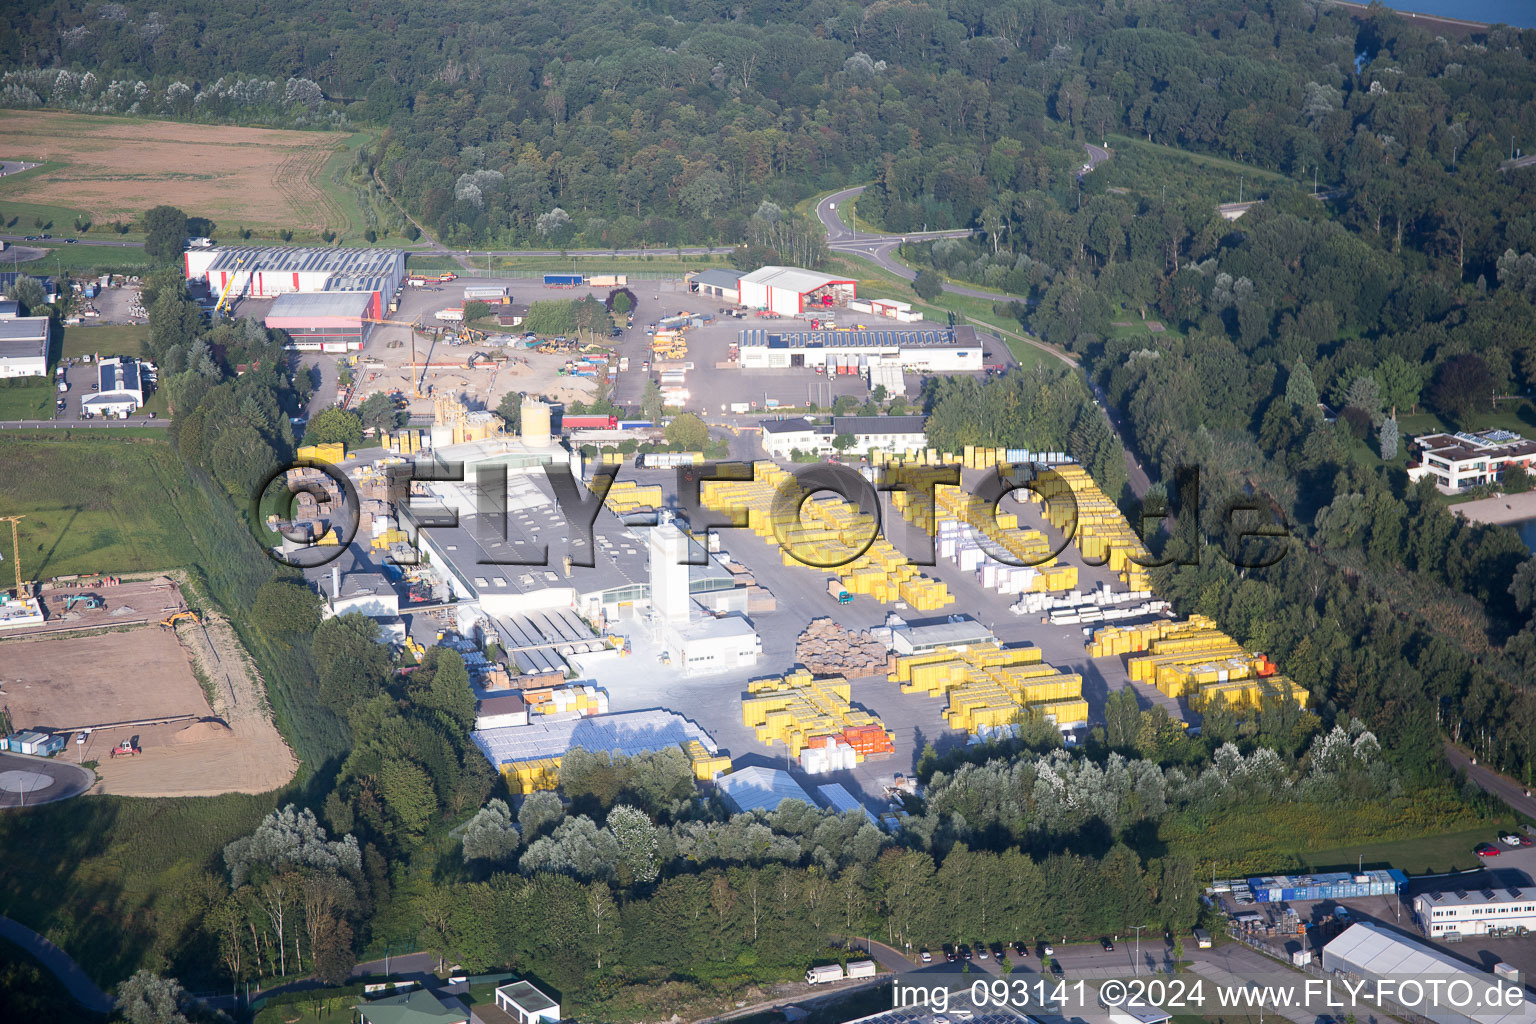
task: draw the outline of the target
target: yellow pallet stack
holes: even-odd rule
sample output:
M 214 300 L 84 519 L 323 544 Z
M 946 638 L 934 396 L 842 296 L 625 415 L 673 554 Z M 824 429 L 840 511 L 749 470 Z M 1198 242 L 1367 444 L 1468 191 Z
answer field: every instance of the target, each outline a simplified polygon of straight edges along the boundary
M 1203 616 L 1194 616 L 1186 622 L 1157 624 L 1137 630 L 1100 630 L 1089 644 L 1090 655 L 1097 649 L 1109 654 L 1128 653 L 1129 649 L 1143 651 L 1128 657 L 1127 666 L 1131 680 L 1151 684 L 1170 698 L 1187 697 L 1203 702 L 1219 695 L 1232 705 L 1256 707 L 1265 693 L 1277 693 L 1304 706 L 1309 695 L 1305 688 L 1278 674 L 1274 665 L 1263 655 L 1249 652 Z
M 1052 473 L 1038 478 L 1040 492 L 1026 491 L 1032 500 L 1044 501 L 1047 520 L 1055 527 L 1065 531 L 1075 525 L 1073 540 L 1086 559 L 1096 562 L 1107 562 L 1109 568 L 1118 573 L 1132 591 L 1150 590 L 1148 571 L 1134 559 L 1146 560 L 1148 554 L 1143 544 L 1114 504 L 1098 487 L 1082 467 L 1074 464 L 1063 464 L 1052 467 Z
M 301 459 L 310 459 L 318 462 L 333 463 L 340 463 L 347 457 L 344 443 L 334 442 L 326 444 L 301 446 L 297 450 L 297 456 Z
M 1009 726 L 1023 714 L 1039 715 L 1056 724 L 1086 722 L 1089 710 L 1083 696 L 1081 675 L 1061 672 L 1043 661 L 1040 650 L 1032 647 L 1005 648 L 995 642 L 932 651 L 896 658 L 887 677 L 901 684 L 901 691 L 935 697 L 948 694 L 948 705 L 942 716 L 950 727 L 975 733 Z
M 825 740 L 849 742 L 854 748 L 857 759 L 862 761 L 867 753 L 889 751 L 892 747 L 892 737 L 877 717 L 851 707 L 851 688 L 845 678 L 838 676 L 818 678 L 803 669 L 780 678 L 771 678 L 753 681 L 748 686 L 749 697 L 743 699 L 743 723 L 755 731 L 757 740 L 766 745 L 783 741 L 792 757 L 798 758 L 802 749 Z
M 1190 616 L 1186 623 L 1161 620 L 1134 626 L 1116 627 L 1105 627 L 1096 631 L 1087 646 L 1089 656 L 1095 658 L 1147 651 L 1151 643 L 1187 626 L 1198 628 L 1214 628 L 1214 621 L 1197 614 Z
M 701 483 L 701 499 L 705 507 L 722 512 L 745 512 L 747 525 L 760 537 L 780 545 L 783 563 L 827 572 L 813 563 L 830 566 L 850 594 L 869 596 L 883 603 L 905 601 L 919 611 L 937 611 L 955 600 L 942 582 L 919 575 L 917 568 L 883 536 L 877 536 L 858 557 L 836 565 L 878 532 L 876 520 L 850 503 L 837 498 L 809 500 L 796 510 L 775 511 L 774 506 L 779 487 L 797 487 L 790 474 L 768 461 L 754 463 L 752 481 L 711 480 Z
M 386 550 L 395 544 L 408 543 L 408 536 L 405 531 L 397 529 L 389 529 L 371 539 L 371 548 L 378 550 Z
M 664 503 L 662 486 L 658 485 L 639 486 L 633 481 L 614 481 L 605 498 L 605 503 L 615 514 L 622 515 L 645 509 L 660 509 Z
M 712 754 L 697 740 L 689 740 L 679 745 L 688 757 L 696 780 L 709 781 L 730 770 L 732 762 L 728 756 Z
M 501 765 L 501 772 L 513 795 L 525 795 L 538 790 L 551 790 L 558 787 L 558 772 L 561 758 L 536 758 L 527 760 L 510 762 Z

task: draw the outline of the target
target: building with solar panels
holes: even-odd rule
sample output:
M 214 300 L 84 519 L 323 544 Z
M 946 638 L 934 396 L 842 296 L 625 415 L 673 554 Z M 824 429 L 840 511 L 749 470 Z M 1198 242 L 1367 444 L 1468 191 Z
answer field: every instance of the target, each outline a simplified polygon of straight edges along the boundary
M 139 363 L 130 357 L 116 357 L 101 360 L 97 365 L 98 383 L 96 392 L 82 398 L 80 404 L 82 414 L 88 417 L 120 418 L 129 416 L 143 405 L 144 392 Z
M 188 249 L 184 255 L 186 280 L 205 284 L 212 296 L 234 301 L 245 298 L 276 299 L 266 318 L 266 326 L 287 332 L 292 340 L 290 347 L 304 351 L 346 352 L 360 350 L 374 321 L 382 319 L 382 311 L 399 293 L 405 276 L 405 253 L 395 249 L 240 246 Z
M 981 372 L 985 368 L 983 346 L 973 327 L 960 326 L 952 328 L 910 329 L 793 330 L 774 328 L 753 328 L 739 332 L 739 360 L 742 370 L 807 368 L 833 375 L 870 374 L 883 365 L 923 373 Z

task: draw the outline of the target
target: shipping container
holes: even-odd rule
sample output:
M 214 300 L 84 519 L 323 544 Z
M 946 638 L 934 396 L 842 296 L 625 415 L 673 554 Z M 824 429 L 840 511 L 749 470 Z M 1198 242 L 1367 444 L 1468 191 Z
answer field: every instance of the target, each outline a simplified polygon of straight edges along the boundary
M 1249 878 L 1248 882 L 1257 903 L 1274 903 L 1299 901 L 1334 900 L 1400 894 L 1408 881 L 1406 875 L 1398 869 L 1378 870 L 1357 874 L 1343 872 L 1296 876 L 1270 876 Z
M 580 285 L 585 281 L 582 274 L 545 274 L 543 278 L 544 285 L 550 287 L 575 287 Z
M 618 424 L 616 416 L 592 415 L 563 415 L 562 420 L 562 427 L 567 430 L 576 429 L 616 429 Z

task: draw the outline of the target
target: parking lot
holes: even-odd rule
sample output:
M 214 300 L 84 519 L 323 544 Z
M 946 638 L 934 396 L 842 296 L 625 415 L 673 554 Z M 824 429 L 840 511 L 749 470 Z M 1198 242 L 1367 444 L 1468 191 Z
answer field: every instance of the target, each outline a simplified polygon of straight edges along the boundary
M 99 380 L 97 363 L 94 357 L 87 364 L 77 359 L 65 360 L 60 365 L 64 370 L 64 379 L 69 385 L 67 392 L 55 392 L 54 420 L 65 422 L 77 422 L 82 419 L 81 400 L 96 392 Z M 152 416 L 138 411 L 127 419 L 131 420 L 148 420 Z M 144 398 L 147 400 L 153 392 L 146 377 Z M 117 353 L 102 353 L 103 358 Z M 59 379 L 55 376 L 55 388 Z

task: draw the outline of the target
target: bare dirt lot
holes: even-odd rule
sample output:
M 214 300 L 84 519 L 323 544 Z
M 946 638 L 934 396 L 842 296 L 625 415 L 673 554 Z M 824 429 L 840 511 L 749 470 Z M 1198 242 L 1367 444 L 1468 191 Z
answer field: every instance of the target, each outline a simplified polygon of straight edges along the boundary
M 260 683 L 226 622 L 215 617 L 207 626 L 181 625 L 177 633 L 156 626 L 92 635 L 45 639 L 16 638 L 0 645 L 0 683 L 17 726 L 63 729 L 191 715 L 192 719 L 160 724 L 93 729 L 82 748 L 72 742 L 65 758 L 98 761 L 101 780 L 91 792 L 139 796 L 213 795 L 228 792 L 265 792 L 284 784 L 296 771 L 296 762 L 269 718 Z M 134 737 L 144 753 L 131 757 L 110 757 L 113 746 Z M 211 706 L 191 668 L 194 657 L 215 691 Z
M 180 207 L 228 226 L 287 228 L 305 231 L 346 225 L 348 217 L 315 180 L 331 153 L 346 142 L 345 135 L 147 121 L 52 112 L 11 110 L 0 112 L 0 152 L 44 159 L 59 166 L 4 180 L 0 199 L 83 210 L 101 224 L 116 219 L 131 219 L 172 197 Z

